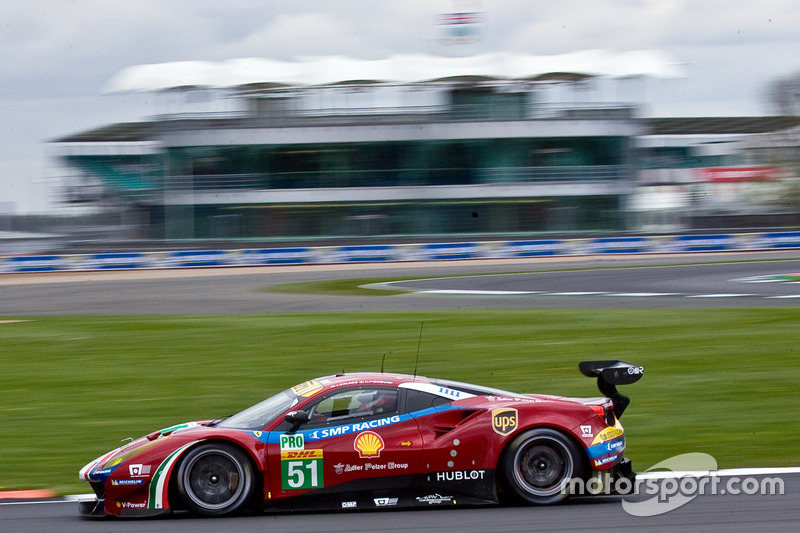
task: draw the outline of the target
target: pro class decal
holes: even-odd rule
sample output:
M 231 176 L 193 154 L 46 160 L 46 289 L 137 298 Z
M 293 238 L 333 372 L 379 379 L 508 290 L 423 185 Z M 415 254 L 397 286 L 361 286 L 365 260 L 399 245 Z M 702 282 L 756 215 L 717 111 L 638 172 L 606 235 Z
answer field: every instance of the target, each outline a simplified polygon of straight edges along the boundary
M 280 450 L 283 451 L 304 450 L 304 439 L 302 434 L 281 434 L 279 438 L 280 440 Z
M 492 427 L 495 432 L 501 435 L 508 435 L 514 431 L 518 426 L 518 413 L 517 409 L 511 408 L 501 408 L 492 410 Z
M 287 490 L 310 489 L 320 488 L 324 487 L 323 470 L 323 450 L 319 449 L 311 449 L 307 450 L 281 451 L 281 471 L 282 489 Z

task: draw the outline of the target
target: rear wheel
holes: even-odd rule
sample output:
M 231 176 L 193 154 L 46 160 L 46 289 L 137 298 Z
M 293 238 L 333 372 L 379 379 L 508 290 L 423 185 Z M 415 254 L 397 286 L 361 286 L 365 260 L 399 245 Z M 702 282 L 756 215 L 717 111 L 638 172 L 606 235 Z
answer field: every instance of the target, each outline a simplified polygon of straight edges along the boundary
M 224 443 L 206 443 L 189 450 L 180 464 L 177 474 L 177 488 L 188 509 L 194 513 L 206 516 L 219 516 L 229 514 L 241 509 L 251 496 L 253 485 L 253 468 L 246 454 L 238 448 Z
M 568 497 L 568 484 L 571 479 L 582 476 L 583 468 L 582 454 L 575 443 L 565 435 L 555 430 L 547 428 L 539 428 L 522 433 L 509 446 L 503 458 L 503 470 L 506 483 L 516 496 L 529 503 L 546 505 L 557 503 Z

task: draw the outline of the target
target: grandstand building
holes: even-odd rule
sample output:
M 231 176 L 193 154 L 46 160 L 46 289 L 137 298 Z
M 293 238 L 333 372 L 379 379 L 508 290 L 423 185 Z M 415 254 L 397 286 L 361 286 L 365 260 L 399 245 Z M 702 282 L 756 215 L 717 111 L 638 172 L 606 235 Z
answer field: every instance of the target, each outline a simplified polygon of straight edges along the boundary
M 681 76 L 673 61 L 655 53 L 609 54 L 602 51 L 551 57 L 499 54 L 461 58 L 399 56 L 376 62 L 336 57 L 293 62 L 242 60 L 219 63 L 185 62 L 127 68 L 109 82 L 108 91 L 151 91 L 174 109 L 140 122 L 115 124 L 54 140 L 53 152 L 73 180 L 67 190 L 67 200 L 111 202 L 136 222 L 138 237 L 156 239 L 289 239 L 367 236 L 394 237 L 452 237 L 535 234 L 544 232 L 619 231 L 630 229 L 628 202 L 637 188 L 642 164 L 638 152 L 663 156 L 665 150 L 650 142 L 642 152 L 637 144 L 648 132 L 648 122 L 638 117 L 639 101 L 618 98 L 647 77 Z

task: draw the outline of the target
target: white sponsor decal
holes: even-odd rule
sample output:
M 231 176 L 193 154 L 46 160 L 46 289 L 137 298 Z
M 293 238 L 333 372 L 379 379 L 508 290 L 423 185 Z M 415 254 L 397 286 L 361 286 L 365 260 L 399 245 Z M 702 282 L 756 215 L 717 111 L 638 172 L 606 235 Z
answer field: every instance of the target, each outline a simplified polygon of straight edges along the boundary
M 453 502 L 453 496 L 444 496 L 437 493 L 437 494 L 428 495 L 423 497 L 417 497 L 416 500 L 421 503 L 426 503 L 430 505 L 433 505 L 445 503 L 449 503 Z
M 142 479 L 121 479 L 119 480 L 115 479 L 111 481 L 113 486 L 121 486 L 138 485 L 142 485 L 145 481 Z
M 312 440 L 316 440 L 349 434 L 355 432 L 373 429 L 400 422 L 401 420 L 399 415 L 358 423 L 348 425 L 338 426 L 311 431 L 307 436 Z
M 140 477 L 149 476 L 151 469 L 151 465 L 135 464 L 131 464 L 129 467 L 129 473 L 131 477 Z
M 339 463 L 333 466 L 336 473 L 339 474 L 354 472 L 387 470 L 404 470 L 409 468 L 408 463 L 398 463 L 394 462 L 382 463 L 373 463 L 369 462 L 362 464 L 345 464 Z
M 144 502 L 139 503 L 129 502 L 120 502 L 120 507 L 124 509 L 142 509 L 146 508 L 147 504 Z
M 456 400 L 474 397 L 476 395 L 466 392 L 460 391 L 442 386 L 429 383 L 403 383 L 399 385 L 399 388 L 403 388 L 415 390 L 428 393 L 447 398 Z
M 475 480 L 484 479 L 485 474 L 485 470 L 466 470 L 462 471 L 442 472 L 436 473 L 436 481 L 452 481 Z

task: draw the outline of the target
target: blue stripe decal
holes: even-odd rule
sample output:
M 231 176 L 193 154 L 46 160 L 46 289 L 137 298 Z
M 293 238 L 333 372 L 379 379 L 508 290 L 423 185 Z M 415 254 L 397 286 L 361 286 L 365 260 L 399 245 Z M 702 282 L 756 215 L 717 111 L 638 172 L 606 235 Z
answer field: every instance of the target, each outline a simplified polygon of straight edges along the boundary
M 592 460 L 608 455 L 623 452 L 625 448 L 625 437 L 623 436 L 613 440 L 591 446 L 587 450 L 588 457 Z
M 312 442 L 355 433 L 362 431 L 383 427 L 440 412 L 453 409 L 461 409 L 466 407 L 456 407 L 445 405 L 404 414 L 385 417 L 362 422 L 335 426 L 331 426 L 315 429 L 301 430 L 296 433 L 303 436 L 304 442 Z M 279 431 L 265 432 L 258 432 L 248 431 L 260 440 L 269 444 L 279 444 L 280 435 L 284 433 Z

